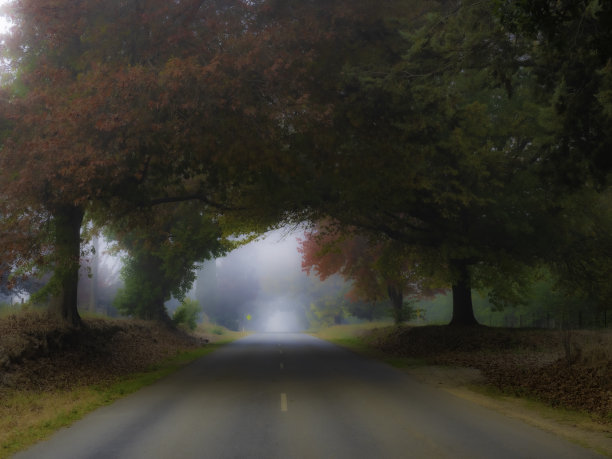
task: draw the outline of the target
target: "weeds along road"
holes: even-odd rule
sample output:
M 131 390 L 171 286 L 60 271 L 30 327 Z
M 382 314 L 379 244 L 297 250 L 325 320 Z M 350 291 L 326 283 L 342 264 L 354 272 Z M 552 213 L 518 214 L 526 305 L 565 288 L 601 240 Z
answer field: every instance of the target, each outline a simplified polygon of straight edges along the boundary
M 306 458 L 311 459 L 372 458 L 587 458 L 599 456 L 554 436 L 414 381 L 408 376 L 384 364 L 368 360 L 313 337 L 299 334 L 266 334 L 247 337 L 229 345 L 155 384 L 96 412 L 16 457 L 21 458 L 148 458 Z

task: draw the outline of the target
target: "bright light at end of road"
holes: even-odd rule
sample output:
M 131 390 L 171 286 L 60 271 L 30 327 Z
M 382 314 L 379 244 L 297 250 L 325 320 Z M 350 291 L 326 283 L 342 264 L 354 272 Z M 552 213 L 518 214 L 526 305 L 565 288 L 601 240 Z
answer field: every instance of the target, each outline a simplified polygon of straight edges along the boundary
M 265 326 L 265 331 L 273 333 L 286 333 L 299 331 L 300 325 L 295 313 L 288 311 L 275 311 L 268 319 Z

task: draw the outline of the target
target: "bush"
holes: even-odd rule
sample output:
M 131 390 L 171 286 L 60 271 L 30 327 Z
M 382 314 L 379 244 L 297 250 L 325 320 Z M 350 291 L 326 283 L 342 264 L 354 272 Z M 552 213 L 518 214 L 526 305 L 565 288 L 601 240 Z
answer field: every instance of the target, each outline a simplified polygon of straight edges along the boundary
M 218 326 L 212 329 L 212 333 L 218 335 L 223 335 L 225 332 L 223 328 Z
M 197 320 L 201 310 L 201 308 L 198 301 L 186 298 L 175 311 L 172 318 L 173 323 L 177 326 L 183 326 L 190 330 L 194 330 L 197 326 Z

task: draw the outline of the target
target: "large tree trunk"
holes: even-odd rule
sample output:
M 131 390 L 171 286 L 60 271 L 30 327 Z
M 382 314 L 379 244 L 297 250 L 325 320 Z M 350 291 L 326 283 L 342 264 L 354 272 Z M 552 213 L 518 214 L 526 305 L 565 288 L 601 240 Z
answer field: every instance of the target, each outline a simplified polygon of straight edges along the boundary
M 79 326 L 81 322 L 77 307 L 77 297 L 80 261 L 80 231 L 84 213 L 80 207 L 72 206 L 63 206 L 56 209 L 54 213 L 55 237 L 54 273 L 51 281 L 53 285 L 52 297 L 49 306 L 49 314 L 74 326 Z
M 401 289 L 391 285 L 387 285 L 388 294 L 392 304 L 392 308 L 393 316 L 395 324 L 400 324 L 406 319 L 404 316 L 403 297 L 403 293 Z
M 165 294 L 164 297 L 161 297 L 155 300 L 151 306 L 150 310 L 147 313 L 147 317 L 144 319 L 150 320 L 154 320 L 168 325 L 172 323 L 172 321 L 165 306 Z
M 471 279 L 468 264 L 465 260 L 452 260 L 451 265 L 454 272 L 455 279 L 452 286 L 453 300 L 453 314 L 450 325 L 468 326 L 479 325 L 474 315 L 471 292 Z
M 146 311 L 146 317 L 142 317 L 148 320 L 154 320 L 166 324 L 170 324 L 171 320 L 164 303 L 170 298 L 170 293 L 166 287 L 165 277 L 163 271 L 163 260 L 156 256 L 149 254 L 143 254 L 141 261 L 143 264 L 142 268 L 146 269 L 149 277 L 148 282 L 151 282 L 151 292 L 152 296 L 150 304 Z

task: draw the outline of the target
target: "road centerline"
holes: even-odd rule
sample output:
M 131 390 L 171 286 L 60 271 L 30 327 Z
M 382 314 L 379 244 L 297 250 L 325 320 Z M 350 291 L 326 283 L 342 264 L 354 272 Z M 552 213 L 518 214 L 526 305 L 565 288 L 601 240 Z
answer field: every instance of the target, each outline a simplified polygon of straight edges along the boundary
M 286 393 L 281 393 L 280 396 L 280 400 L 281 412 L 285 412 L 288 411 L 287 400 L 287 398 Z

